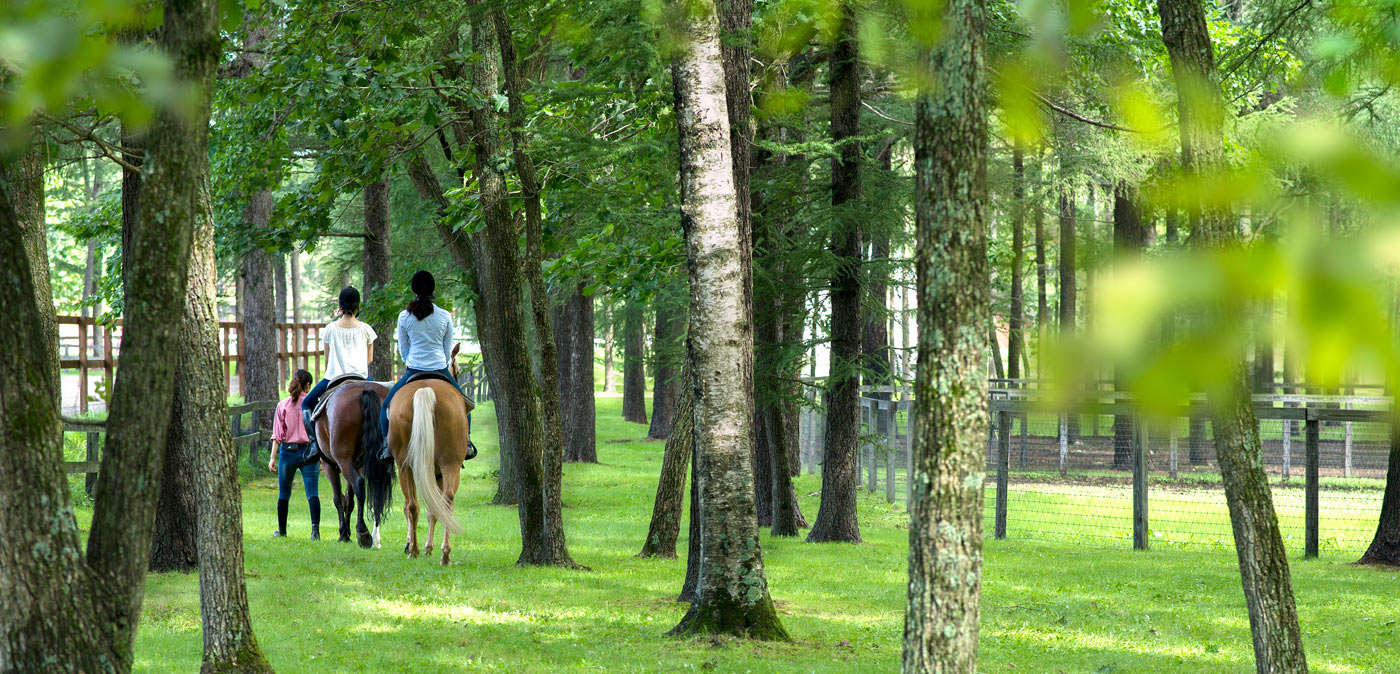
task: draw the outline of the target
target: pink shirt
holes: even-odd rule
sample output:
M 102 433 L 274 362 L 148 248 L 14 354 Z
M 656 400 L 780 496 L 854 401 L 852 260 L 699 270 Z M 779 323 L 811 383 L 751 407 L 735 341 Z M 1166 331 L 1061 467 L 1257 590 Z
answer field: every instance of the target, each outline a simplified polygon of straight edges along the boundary
M 283 399 L 277 406 L 274 414 L 273 429 L 271 438 L 273 442 L 301 444 L 310 442 L 301 419 L 301 397 Z

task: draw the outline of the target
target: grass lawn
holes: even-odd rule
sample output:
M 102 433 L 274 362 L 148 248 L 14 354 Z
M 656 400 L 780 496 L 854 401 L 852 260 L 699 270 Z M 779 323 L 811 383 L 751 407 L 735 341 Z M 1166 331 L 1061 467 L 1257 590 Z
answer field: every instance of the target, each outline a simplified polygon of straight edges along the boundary
M 271 662 L 282 672 L 779 672 L 891 672 L 898 667 L 906 589 L 907 519 L 902 505 L 887 505 L 877 496 L 861 496 L 862 545 L 806 545 L 800 540 L 762 539 L 771 587 L 792 644 L 709 643 L 663 637 L 685 610 L 673 601 L 684 572 L 684 561 L 634 559 L 646 530 L 663 444 L 641 441 L 647 428 L 620 421 L 620 398 L 599 397 L 599 465 L 565 466 L 565 520 L 571 554 L 594 572 L 515 568 L 519 524 L 514 510 L 489 505 L 496 459 L 495 423 L 488 405 L 474 415 L 480 457 L 469 464 L 456 510 L 467 531 L 454 542 L 454 566 L 440 569 L 433 559 L 406 560 L 401 553 L 405 525 L 396 505 L 379 551 L 336 543 L 329 497 L 323 522 L 330 541 L 310 542 L 304 500 L 294 495 L 287 539 L 273 540 L 275 485 L 270 477 L 255 478 L 244 489 L 246 565 L 255 630 Z M 1253 672 L 1252 650 L 1234 555 L 1230 550 L 1161 548 L 1146 553 L 1070 540 L 1017 540 L 987 541 L 981 657 L 983 672 Z M 1400 672 L 1399 571 L 1350 567 L 1351 554 L 1326 553 L 1321 561 L 1294 561 L 1293 574 L 1310 662 L 1314 672 Z M 195 575 L 152 575 L 135 652 L 139 671 L 197 671 L 202 647 Z M 798 482 L 804 513 L 814 518 L 819 478 L 803 475 Z M 86 528 L 91 512 L 82 506 L 79 523 Z

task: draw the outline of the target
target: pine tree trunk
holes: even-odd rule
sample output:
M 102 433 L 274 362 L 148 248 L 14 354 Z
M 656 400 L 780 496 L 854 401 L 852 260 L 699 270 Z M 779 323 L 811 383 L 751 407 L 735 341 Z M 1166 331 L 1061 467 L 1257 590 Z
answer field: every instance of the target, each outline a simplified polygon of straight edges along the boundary
M 244 300 L 244 323 L 243 338 L 246 342 L 238 346 L 243 359 L 240 365 L 245 371 L 243 378 L 247 388 L 243 393 L 246 402 L 278 400 L 280 387 L 277 347 L 275 280 L 276 267 L 273 255 L 258 246 L 246 253 L 243 260 Z M 251 227 L 267 227 L 272 207 L 272 194 L 267 191 L 258 191 L 251 195 L 245 214 L 245 225 Z M 268 410 L 255 414 L 256 427 L 271 431 L 272 415 Z
M 1013 380 L 1024 378 L 1020 362 L 1024 351 L 1024 312 L 1023 291 L 1024 279 L 1023 275 L 1025 214 L 1026 203 L 1025 176 L 1023 153 L 1020 143 L 1013 147 L 1012 210 L 1012 257 L 1010 303 L 1008 317 L 1008 358 L 1007 377 Z
M 1113 219 L 1114 251 L 1119 260 L 1135 260 L 1141 257 L 1144 247 L 1144 238 L 1142 218 L 1138 202 L 1138 190 L 1135 186 L 1121 180 L 1114 188 Z M 1113 467 L 1119 470 L 1130 470 L 1133 438 L 1134 434 L 1133 425 L 1134 421 L 1131 415 L 1121 414 L 1114 417 Z M 1127 389 L 1128 379 L 1120 366 L 1114 366 L 1115 390 L 1122 391 Z
M 174 83 L 206 94 L 178 110 L 158 107 L 147 144 L 145 206 L 128 234 L 128 286 L 122 363 L 114 388 L 107 437 L 85 556 L 81 548 L 62 468 L 61 434 L 55 392 L 59 384 L 47 362 L 52 345 L 31 327 L 40 323 L 22 227 L 10 184 L 11 166 L 0 164 L 0 304 L 10 309 L 15 320 L 0 322 L 0 379 L 18 384 L 0 390 L 0 530 L 8 539 L 0 551 L 0 670 L 30 672 L 85 671 L 129 672 L 140 611 L 174 383 L 192 226 L 197 216 L 197 180 L 207 160 L 208 98 L 218 57 L 217 2 L 170 3 L 166 8 L 161 43 L 172 58 Z
M 505 180 L 498 168 L 505 162 L 498 141 L 499 127 L 494 102 L 501 65 L 497 48 L 513 52 L 514 44 L 499 45 L 495 36 L 508 37 L 510 31 L 479 12 L 484 9 L 476 2 L 469 3 L 480 13 L 473 18 L 471 34 L 474 51 L 481 57 L 472 65 L 472 83 L 482 98 L 470 108 L 476 177 L 486 227 L 475 237 L 477 281 L 490 288 L 494 301 L 474 304 L 485 358 L 499 361 L 502 377 L 497 408 L 507 407 L 504 423 L 515 444 L 516 489 L 523 546 L 517 564 L 576 566 L 567 553 L 559 511 L 563 506 L 556 477 L 562 456 L 557 405 L 545 405 L 541 391 L 557 391 L 556 358 L 542 283 L 538 283 L 540 238 L 538 214 L 527 218 L 528 271 L 524 271 L 517 249 L 519 235 L 508 206 Z M 542 369 L 555 378 L 537 384 L 528 348 L 522 306 L 525 279 L 531 283 L 533 320 L 542 346 L 551 351 L 541 354 Z M 506 93 L 511 98 L 519 97 L 519 80 Z M 513 118 L 512 135 L 517 131 Z
M 930 79 L 941 84 L 935 92 L 922 92 L 918 100 L 915 135 L 916 274 L 919 336 L 919 350 L 913 423 L 917 424 L 911 508 L 908 607 L 906 612 L 902 672 L 973 674 L 977 669 L 982 562 L 981 535 L 988 424 L 986 367 L 981 327 L 990 320 L 987 250 L 987 112 L 984 58 L 984 9 L 981 0 L 951 0 L 944 11 L 945 37 L 919 60 L 931 66 Z
M 596 414 L 593 371 L 594 327 L 593 297 L 584 294 L 585 284 L 579 282 L 560 308 L 559 351 L 558 355 L 560 376 L 558 389 L 562 413 L 564 448 L 564 461 L 597 463 Z
M 190 461 L 192 478 L 182 489 L 195 492 L 200 599 L 204 650 L 201 674 L 273 672 L 253 634 L 244 577 L 242 498 L 238 475 L 237 455 L 225 417 L 227 406 L 221 368 L 218 320 L 215 311 L 217 272 L 215 262 L 214 235 L 206 169 L 201 172 L 199 208 L 189 262 L 188 299 L 184 317 L 180 359 L 181 379 L 172 420 L 171 448 L 178 434 Z
M 858 204 L 861 196 L 859 125 L 860 96 L 855 11 L 852 5 L 842 2 L 838 36 L 830 58 L 831 128 L 833 142 L 839 146 L 839 156 L 832 161 L 832 207 L 834 212 L 831 251 L 838 265 L 831 281 L 831 331 L 829 405 L 826 416 L 826 450 L 822 466 L 822 491 L 819 509 L 807 542 L 861 542 L 857 517 L 860 357 L 862 335 L 860 235 Z
M 689 635 L 720 633 L 766 639 L 787 639 L 767 590 L 752 496 L 753 346 L 750 298 L 744 286 L 751 263 L 748 238 L 740 223 L 724 68 L 720 48 L 720 13 L 711 1 L 702 0 L 698 12 L 689 12 L 673 68 L 681 165 L 682 221 L 685 225 L 691 296 L 689 354 L 694 373 L 695 487 L 699 501 L 699 575 L 695 601 L 672 634 Z M 725 6 L 726 23 L 753 6 Z M 747 41 L 746 30 L 733 39 Z
M 383 298 L 382 291 L 390 282 L 391 268 L 390 262 L 391 242 L 389 189 L 387 178 L 382 177 L 365 185 L 364 194 L 364 222 L 365 236 L 362 254 L 363 278 L 363 296 L 367 305 L 374 306 L 375 300 Z M 376 341 L 375 358 L 370 364 L 369 371 L 370 380 L 387 381 L 394 379 L 394 352 L 391 348 L 395 326 L 391 312 L 383 312 L 384 319 L 370 323 L 379 337 Z
M 1210 387 L 1208 398 L 1212 410 L 1215 444 L 1236 546 L 1253 639 L 1257 671 L 1261 674 L 1303 673 L 1308 670 L 1303 649 L 1287 559 L 1261 458 L 1261 447 L 1243 352 L 1217 386 Z M 1204 9 L 1200 0 L 1158 0 L 1164 44 L 1169 55 L 1178 95 L 1183 168 L 1191 174 L 1214 176 L 1225 167 L 1220 89 Z M 1227 251 L 1240 245 L 1238 228 L 1226 209 L 1213 205 L 1198 205 L 1201 228 L 1192 232 L 1207 247 Z M 1241 308 L 1224 299 L 1209 318 L 1221 323 L 1241 314 Z
M 1061 186 L 1059 193 L 1059 241 L 1058 264 L 1059 300 L 1059 331 L 1065 337 L 1073 337 L 1076 330 L 1076 224 L 1075 197 L 1070 187 Z M 1079 418 L 1077 414 L 1068 414 L 1066 424 L 1066 434 L 1069 442 L 1075 444 L 1079 443 Z
M 655 304 L 655 325 L 653 341 L 653 382 L 652 415 L 648 438 L 655 439 L 665 439 L 669 437 L 675 425 L 678 412 L 678 395 L 681 387 L 679 378 L 684 359 L 685 314 L 683 305 L 669 297 L 664 297 L 664 290 L 658 292 Z
M 623 383 L 623 420 L 635 423 L 648 423 L 645 404 L 645 374 L 644 370 L 645 354 L 642 313 L 639 305 L 628 302 L 625 308 Z
M 1045 341 L 1049 333 L 1049 322 L 1050 318 L 1047 293 L 1048 268 L 1046 254 L 1046 240 L 1044 224 L 1044 214 L 1046 205 L 1044 201 L 1045 193 L 1043 189 L 1038 190 L 1032 201 L 1032 214 L 1034 230 L 1035 261 L 1037 280 L 1037 348 L 1041 349 L 1036 360 L 1036 377 L 1044 376 L 1044 365 L 1043 350 Z M 1038 176 L 1044 177 L 1040 168 L 1041 164 L 1038 158 L 1036 163 Z
M 676 423 L 667 439 L 652 515 L 646 540 L 638 557 L 657 557 L 672 559 L 677 557 L 676 547 L 681 519 L 681 511 L 694 441 L 693 398 L 690 394 L 690 386 L 681 387 L 687 395 L 681 396 L 678 402 Z M 683 372 L 680 381 L 690 382 L 689 372 Z
M 1357 563 L 1383 565 L 1400 567 L 1400 414 L 1392 422 L 1390 434 L 1386 483 L 1376 532 L 1369 547 Z

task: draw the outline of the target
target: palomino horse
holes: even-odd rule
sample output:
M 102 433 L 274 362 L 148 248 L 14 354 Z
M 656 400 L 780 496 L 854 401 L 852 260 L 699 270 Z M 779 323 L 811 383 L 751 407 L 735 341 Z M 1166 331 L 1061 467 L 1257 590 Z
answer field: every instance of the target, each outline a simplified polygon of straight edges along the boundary
M 423 379 L 408 383 L 397 392 L 390 405 L 389 447 L 399 470 L 398 476 L 405 502 L 404 509 L 408 529 L 405 553 L 411 558 L 418 557 L 417 523 L 420 496 L 427 512 L 429 529 L 424 554 L 432 554 L 435 523 L 442 522 L 444 531 L 440 562 L 444 567 L 450 563 L 450 535 L 463 531 L 453 514 L 453 507 L 463 462 L 475 453 L 469 442 L 469 419 L 470 403 L 464 404 L 462 393 L 451 384 L 440 379 Z
M 350 381 L 339 385 L 328 393 L 323 414 L 315 420 L 318 445 L 333 487 L 335 504 L 339 517 L 339 542 L 350 542 L 350 518 L 353 510 L 357 518 L 356 530 L 359 546 L 380 547 L 380 524 L 392 497 L 393 462 L 378 459 L 383 441 L 379 423 L 381 401 L 389 390 L 383 384 L 367 381 Z M 366 527 L 364 509 L 368 503 L 374 525 L 372 533 Z M 341 474 L 346 478 L 350 493 L 344 494 L 341 487 Z

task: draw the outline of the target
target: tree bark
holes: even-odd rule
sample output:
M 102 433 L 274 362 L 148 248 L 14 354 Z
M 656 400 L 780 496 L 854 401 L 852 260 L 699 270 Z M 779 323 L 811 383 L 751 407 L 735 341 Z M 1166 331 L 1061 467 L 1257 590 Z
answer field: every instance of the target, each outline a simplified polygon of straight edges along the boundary
M 1119 181 L 1115 187 L 1113 197 L 1113 228 L 1115 256 L 1121 261 L 1139 259 L 1145 247 L 1144 231 L 1137 187 L 1125 181 Z M 1121 414 L 1114 417 L 1113 465 L 1115 469 L 1130 470 L 1132 466 L 1131 460 L 1134 432 L 1132 415 Z M 1120 365 L 1114 365 L 1115 390 L 1126 391 L 1128 380 Z
M 788 639 L 768 593 L 752 498 L 752 452 L 753 408 L 751 299 L 744 286 L 751 263 L 747 232 L 743 231 L 734 171 L 725 71 L 720 51 L 720 12 L 711 0 L 701 0 L 697 11 L 685 12 L 684 28 L 673 66 L 680 151 L 682 219 L 685 228 L 691 294 L 689 356 L 694 371 L 695 487 L 700 502 L 699 577 L 695 602 L 672 634 L 689 635 L 719 633 L 764 639 Z M 726 29 L 738 13 L 751 20 L 752 6 L 739 1 L 724 7 Z M 731 37 L 747 43 L 748 30 Z
M 866 269 L 869 275 L 868 302 L 863 303 L 862 353 L 867 376 L 867 384 L 873 386 L 891 385 L 891 360 L 889 352 L 888 311 L 887 301 L 890 248 L 890 230 L 897 225 L 879 225 L 869 247 L 869 264 Z M 892 142 L 888 142 L 880 149 L 877 159 L 887 174 L 892 171 Z M 870 394 L 874 398 L 889 400 L 890 394 Z
M 1389 444 L 1387 478 L 1377 528 L 1371 544 L 1357 563 L 1400 567 L 1400 414 L 1392 422 Z
M 1216 449 L 1232 525 L 1253 639 L 1257 671 L 1261 674 L 1301 673 L 1307 671 L 1285 549 L 1282 542 L 1267 477 L 1263 469 L 1258 426 L 1252 404 L 1244 354 L 1240 353 L 1218 385 L 1211 387 L 1207 394 L 1212 410 Z M 1163 35 L 1177 88 L 1183 169 L 1208 180 L 1226 168 L 1223 140 L 1223 105 L 1203 4 L 1198 0 L 1158 0 L 1158 7 Z M 1238 228 L 1227 210 L 1221 206 L 1197 204 L 1202 229 L 1193 231 L 1203 245 L 1220 250 L 1234 249 L 1240 245 Z M 1221 323 L 1241 314 L 1241 307 L 1223 299 L 1209 318 Z
M 190 265 L 180 358 L 181 379 L 177 392 L 168 447 L 175 448 L 177 440 L 184 446 L 192 479 L 182 491 L 194 491 L 196 504 L 200 600 L 204 649 L 201 674 L 273 672 L 253 633 L 244 577 L 242 498 L 238 475 L 237 455 L 225 417 L 227 406 L 222 374 L 218 322 L 215 305 L 217 276 L 212 215 L 206 169 L 202 176 Z M 166 477 L 170 477 L 171 456 L 168 452 Z
M 522 275 L 532 284 L 532 311 L 542 347 L 554 348 L 542 284 L 535 285 L 539 262 L 539 219 L 527 217 L 528 270 L 524 274 L 518 250 L 519 233 L 508 209 L 505 179 L 498 169 L 504 162 L 498 139 L 498 121 L 493 101 L 501 66 L 500 53 L 514 53 L 508 27 L 501 26 L 499 16 L 488 18 L 477 0 L 469 3 L 480 13 L 472 19 L 472 48 L 481 57 L 472 64 L 472 83 L 481 97 L 470 106 L 476 178 L 486 227 L 475 236 L 477 281 L 490 290 L 491 302 L 480 301 L 475 306 L 484 358 L 498 360 L 503 367 L 503 388 L 496 408 L 507 407 L 505 423 L 514 439 L 518 509 L 523 546 L 517 564 L 575 566 L 566 549 L 559 509 L 563 506 L 555 477 L 562 450 L 558 437 L 558 408 L 542 401 L 541 390 L 557 391 L 557 379 L 537 384 L 525 338 Z M 542 370 L 554 370 L 556 353 L 542 353 Z M 520 97 L 518 78 L 507 91 L 508 101 Z M 512 137 L 518 132 L 516 114 L 512 114 Z M 522 152 L 516 154 L 517 170 Z M 516 68 L 513 58 L 506 67 Z
M 937 45 L 922 49 L 920 61 L 929 65 L 928 80 L 940 83 L 936 92 L 922 91 L 918 99 L 915 134 L 916 277 L 919 333 L 914 421 L 917 425 L 911 502 L 908 605 L 904 624 L 903 673 L 975 674 L 977 666 L 982 568 L 981 530 L 988 427 L 988 396 L 982 327 L 990 320 L 987 250 L 987 191 L 986 184 L 987 112 L 984 55 L 984 9 L 981 0 L 950 0 L 944 11 L 945 37 Z
M 607 312 L 605 321 L 606 327 L 604 341 L 604 360 L 603 393 L 615 393 L 614 376 L 614 333 L 611 312 Z
M 679 378 L 684 359 L 685 313 L 683 304 L 670 297 L 663 290 L 658 292 L 655 304 L 655 325 L 653 341 L 653 381 L 652 416 L 648 439 L 667 439 L 675 426 L 678 409 L 678 397 L 681 386 Z
M 1023 285 L 1024 233 L 1026 201 L 1025 174 L 1023 152 L 1019 143 L 1013 147 L 1012 166 L 1013 170 L 1012 187 L 1012 258 L 1010 300 L 1008 319 L 1008 340 L 1007 377 L 1014 380 L 1024 377 L 1021 367 L 1024 339 L 1023 323 L 1024 319 Z
M 275 280 L 276 267 L 273 255 L 260 247 L 255 247 L 244 255 L 243 265 L 244 295 L 244 319 L 243 342 L 238 346 L 243 359 L 239 366 L 245 369 L 243 380 L 247 388 L 243 393 L 246 402 L 278 400 L 280 387 L 277 347 Z M 244 216 L 245 226 L 264 229 L 269 223 L 272 206 L 272 196 L 270 191 L 259 191 L 251 194 Z M 265 411 L 254 415 L 257 427 L 271 431 L 272 413 Z
M 635 423 L 647 423 L 647 416 L 645 404 L 645 374 L 644 370 L 645 350 L 641 306 L 629 301 L 625 308 L 623 383 L 623 420 Z
M 389 187 L 387 178 L 382 177 L 365 185 L 363 200 L 365 236 L 362 253 L 363 279 L 363 297 L 367 305 L 374 306 L 382 297 L 383 289 L 390 283 L 391 267 L 390 260 L 391 242 Z M 376 353 L 377 357 L 369 364 L 369 378 L 378 381 L 388 381 L 394 379 L 394 356 L 391 348 L 395 326 L 391 312 L 379 312 L 386 318 L 370 323 L 378 336 Z
M 595 388 L 593 375 L 594 325 L 593 297 L 584 294 L 585 283 L 579 282 L 559 310 L 559 378 L 558 393 L 561 407 L 564 445 L 563 461 L 597 463 Z
M 34 141 L 18 159 L 4 168 L 10 172 L 10 181 L 15 208 L 29 262 L 34 295 L 30 300 L 38 308 L 38 321 L 29 325 L 47 340 L 45 363 L 56 381 L 61 381 L 58 350 L 59 334 L 51 287 L 45 216 L 45 192 L 43 176 L 46 162 L 44 143 Z M 61 409 L 61 386 L 53 393 L 53 402 Z
M 861 195 L 859 125 L 860 95 L 855 13 L 852 4 L 841 3 L 838 36 L 830 58 L 831 133 L 840 155 L 832 160 L 832 207 L 834 212 L 831 251 L 837 263 L 831 282 L 831 331 L 829 402 L 826 418 L 826 450 L 822 465 L 822 492 L 818 513 L 807 542 L 861 542 L 857 516 L 860 359 L 861 351 L 861 238 L 857 206 Z
M 1042 349 L 1036 358 L 1036 377 L 1044 376 L 1043 346 L 1049 333 L 1049 311 L 1047 293 L 1048 268 L 1046 254 L 1046 240 L 1044 224 L 1045 198 L 1044 188 L 1037 190 L 1032 202 L 1032 213 L 1034 232 L 1035 259 L 1037 280 L 1037 348 Z M 1041 162 L 1037 156 L 1037 175 L 1042 177 Z
M 692 386 L 683 386 L 685 395 L 680 396 L 676 413 L 676 423 L 667 439 L 649 530 L 643 547 L 638 557 L 657 557 L 672 559 L 677 557 L 676 547 L 681 519 L 681 511 L 694 441 L 694 424 Z M 691 381 L 690 374 L 687 370 L 680 376 L 683 382 Z
M 5 159 L 0 171 L 0 303 L 14 313 L 16 320 L 0 322 L 0 379 L 18 384 L 0 388 L 0 526 L 8 540 L 0 551 L 0 649 L 0 670 L 29 672 L 96 671 L 124 673 L 131 669 L 135 631 L 138 626 L 174 380 L 192 225 L 197 217 L 198 181 L 207 160 L 208 97 L 218 56 L 217 2 L 174 2 L 166 6 L 161 43 L 172 59 L 174 82 L 201 94 L 179 109 L 159 106 L 150 130 L 146 166 L 146 203 L 130 234 L 123 358 L 114 389 L 91 529 L 83 554 L 63 472 L 60 423 L 54 397 L 58 384 L 48 363 L 51 344 L 33 328 L 40 320 L 23 232 L 10 183 L 10 160 Z
M 1076 330 L 1076 225 L 1075 198 L 1071 188 L 1062 185 L 1059 190 L 1059 242 L 1058 265 L 1059 299 L 1059 332 L 1065 337 L 1073 337 Z M 1080 435 L 1078 414 L 1067 414 L 1066 431 L 1068 442 L 1078 444 Z

